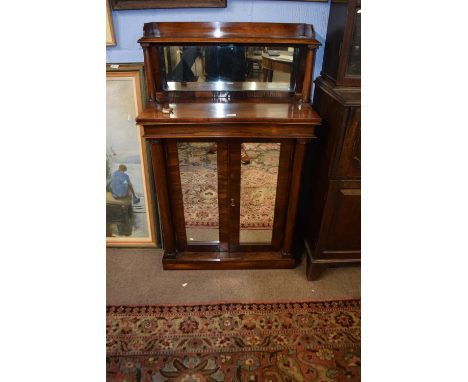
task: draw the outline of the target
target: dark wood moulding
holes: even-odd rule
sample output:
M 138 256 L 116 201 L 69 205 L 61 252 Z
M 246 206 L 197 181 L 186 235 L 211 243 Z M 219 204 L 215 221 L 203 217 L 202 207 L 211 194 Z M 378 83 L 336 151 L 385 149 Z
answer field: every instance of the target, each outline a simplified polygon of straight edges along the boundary
M 227 5 L 227 0 L 176 0 L 178 1 L 170 0 L 113 0 L 113 9 L 116 10 L 152 9 L 157 8 L 225 8 Z
M 241 44 L 245 43 L 264 44 L 272 43 L 279 44 L 307 44 L 315 46 L 320 45 L 319 41 L 315 39 L 315 33 L 312 25 L 308 24 L 280 23 L 256 23 L 234 22 L 170 22 L 166 23 L 154 22 L 144 24 L 144 36 L 137 42 L 142 43 L 154 42 L 159 43 L 179 43 L 181 42 L 203 44 L 204 43 L 236 43 Z

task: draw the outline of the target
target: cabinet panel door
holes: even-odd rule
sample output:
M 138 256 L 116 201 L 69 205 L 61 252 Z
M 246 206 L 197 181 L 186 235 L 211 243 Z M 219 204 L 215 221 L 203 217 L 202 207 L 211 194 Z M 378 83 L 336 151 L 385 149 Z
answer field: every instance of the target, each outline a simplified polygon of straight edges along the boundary
M 290 172 L 293 150 L 292 140 L 278 140 L 250 139 L 245 141 L 237 140 L 231 140 L 229 144 L 229 173 L 230 203 L 230 251 L 263 251 L 280 250 L 282 243 L 288 192 Z
M 226 141 L 218 140 L 209 141 L 193 140 L 169 140 L 165 142 L 169 182 L 169 187 L 172 215 L 174 223 L 178 251 L 228 251 L 227 210 L 228 183 L 226 178 L 228 169 L 227 162 L 228 149 Z
M 361 234 L 361 193 L 359 181 L 330 181 L 329 188 L 325 205 L 320 232 L 316 247 L 316 258 L 327 258 L 344 259 L 349 258 L 356 259 L 360 258 Z
M 274 140 L 262 139 L 250 139 L 246 141 L 238 139 L 204 141 L 193 139 L 175 140 L 169 139 L 165 142 L 167 163 L 169 196 L 178 251 L 247 252 L 279 251 L 283 243 L 283 233 L 285 224 L 294 145 L 293 140 L 285 139 Z
M 349 121 L 347 126 L 337 169 L 336 175 L 346 177 L 360 177 L 361 173 L 361 108 L 353 108 L 350 112 Z

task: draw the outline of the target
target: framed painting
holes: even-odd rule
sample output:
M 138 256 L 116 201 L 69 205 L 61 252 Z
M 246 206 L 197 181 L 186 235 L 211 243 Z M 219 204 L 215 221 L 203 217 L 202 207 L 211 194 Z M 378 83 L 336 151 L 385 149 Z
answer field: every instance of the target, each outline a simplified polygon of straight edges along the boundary
M 145 9 L 158 8 L 225 8 L 227 5 L 227 0 L 112 0 L 113 8 L 115 10 Z
M 106 67 L 106 242 L 108 246 L 135 247 L 153 247 L 158 245 L 158 230 L 157 214 L 155 210 L 153 182 L 149 178 L 150 170 L 146 146 L 142 136 L 141 126 L 136 124 L 135 119 L 146 103 L 143 64 L 113 64 Z
M 116 41 L 114 29 L 113 25 L 112 14 L 109 1 L 111 0 L 106 0 L 106 8 L 107 6 L 106 15 L 106 45 L 109 46 L 114 46 L 116 45 Z

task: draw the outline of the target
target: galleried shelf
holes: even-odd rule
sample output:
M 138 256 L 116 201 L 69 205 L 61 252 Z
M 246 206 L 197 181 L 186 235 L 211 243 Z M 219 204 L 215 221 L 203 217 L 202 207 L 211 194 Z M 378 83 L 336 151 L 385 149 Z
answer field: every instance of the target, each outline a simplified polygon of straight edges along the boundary
M 319 45 L 311 25 L 301 24 L 249 23 L 146 23 L 143 36 L 139 41 L 144 51 L 149 106 L 137 117 L 150 150 L 161 221 L 164 252 L 163 269 L 211 269 L 290 268 L 297 264 L 293 243 L 304 157 L 308 143 L 315 137 L 315 129 L 321 120 L 309 103 L 315 52 Z

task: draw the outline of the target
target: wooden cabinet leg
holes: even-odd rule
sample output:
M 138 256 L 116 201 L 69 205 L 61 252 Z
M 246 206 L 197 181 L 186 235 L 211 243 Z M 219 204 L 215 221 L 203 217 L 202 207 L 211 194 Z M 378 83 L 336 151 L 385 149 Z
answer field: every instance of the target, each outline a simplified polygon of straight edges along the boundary
M 307 280 L 312 281 L 313 281 L 317 280 L 326 269 L 328 267 L 324 264 L 320 264 L 316 263 L 314 264 L 309 261 L 307 263 L 307 267 L 306 272 Z

